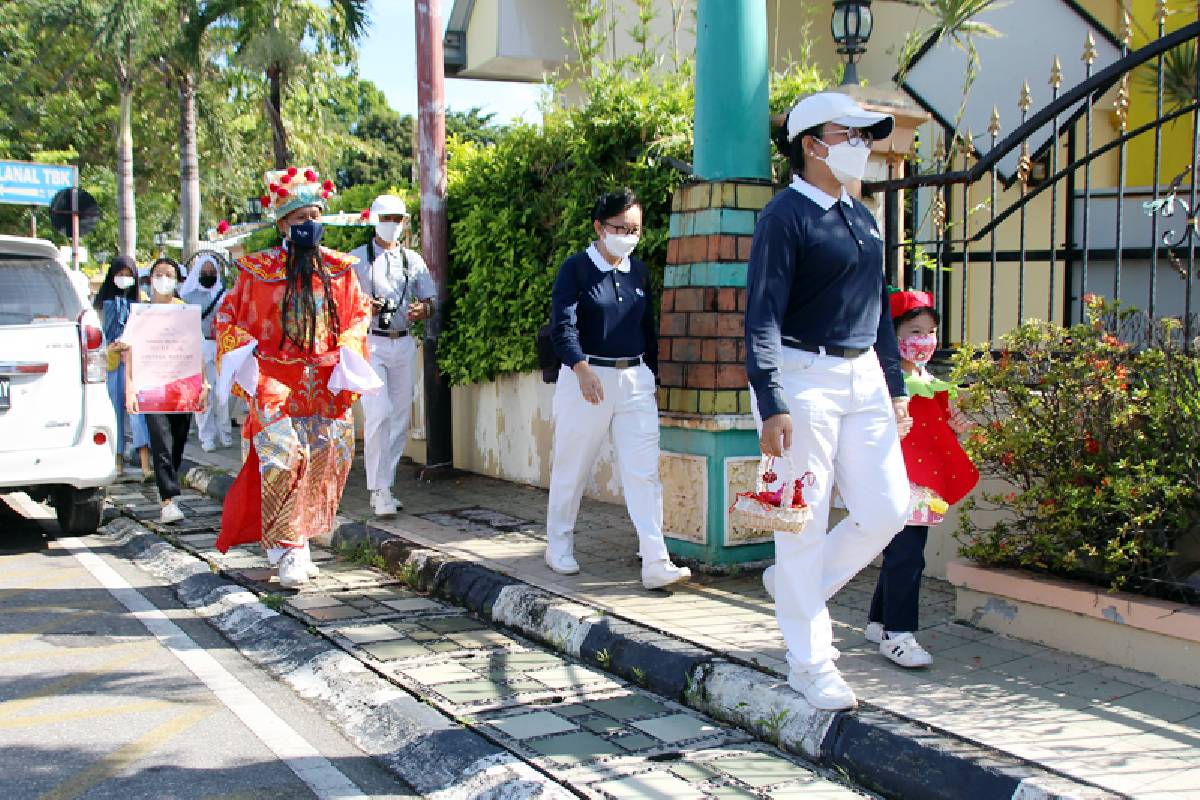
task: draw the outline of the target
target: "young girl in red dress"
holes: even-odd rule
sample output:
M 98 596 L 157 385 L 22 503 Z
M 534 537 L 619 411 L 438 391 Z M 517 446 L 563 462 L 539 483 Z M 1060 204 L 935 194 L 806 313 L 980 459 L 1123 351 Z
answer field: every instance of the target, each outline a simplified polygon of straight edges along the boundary
M 956 387 L 931 375 L 925 367 L 937 348 L 940 317 L 928 292 L 900 291 L 890 294 L 891 313 L 896 330 L 913 424 L 911 432 L 900 441 L 911 487 L 911 509 L 908 523 L 883 551 L 883 563 L 870 608 L 866 639 L 879 644 L 881 654 L 904 668 L 927 667 L 933 659 L 917 640 L 919 592 L 929 527 L 941 522 L 948 507 L 965 497 L 978 482 L 979 474 L 957 440 L 972 424 L 953 404 Z

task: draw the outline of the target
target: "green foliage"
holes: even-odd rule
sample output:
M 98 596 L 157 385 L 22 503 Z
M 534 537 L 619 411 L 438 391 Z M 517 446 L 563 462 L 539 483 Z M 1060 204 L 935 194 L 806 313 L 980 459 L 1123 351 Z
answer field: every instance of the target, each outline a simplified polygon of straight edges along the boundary
M 646 72 L 624 76 L 619 66 L 598 64 L 596 76 L 586 81 L 587 100 L 575 107 L 547 109 L 542 126 L 516 125 L 490 146 L 452 139 L 448 172 L 450 235 L 450 322 L 442 335 L 438 356 L 444 373 L 456 384 L 485 381 L 507 372 L 531 370 L 536 366 L 535 333 L 548 317 L 550 291 L 559 265 L 567 256 L 584 248 L 594 236 L 590 216 L 597 195 L 618 186 L 629 185 L 644 202 L 646 232 L 637 253 L 648 265 L 658 286 L 665 261 L 670 201 L 673 191 L 686 177 L 667 159 L 690 160 L 692 97 L 690 73 L 653 77 Z
M 960 396 L 959 407 L 982 423 L 969 437 L 965 446 L 984 474 L 1008 483 L 1011 490 L 985 493 L 979 503 L 967 500 L 957 533 L 965 555 L 984 564 L 1028 568 L 1148 592 L 1157 580 L 1178 578 L 1172 556 L 1183 537 L 1194 534 L 1200 521 L 1200 455 L 1194 446 L 1200 435 L 1200 359 L 1180 350 L 1178 322 L 1151 323 L 1137 338 L 1150 347 L 1132 347 L 1116 334 L 1132 339 L 1131 330 L 1149 325 L 1141 314 L 1091 299 L 1088 322 L 1068 328 L 1031 320 L 1004 338 L 998 358 L 982 347 L 965 347 L 954 356 L 956 378 L 970 385 Z M 978 525 L 971 514 L 977 507 L 999 510 L 1001 519 L 989 527 Z

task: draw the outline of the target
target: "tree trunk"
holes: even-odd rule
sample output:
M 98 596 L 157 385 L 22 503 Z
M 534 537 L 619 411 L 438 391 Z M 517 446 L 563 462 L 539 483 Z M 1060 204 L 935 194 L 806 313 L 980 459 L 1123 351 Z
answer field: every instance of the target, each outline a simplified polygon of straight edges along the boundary
M 267 99 L 267 116 L 272 129 L 272 140 L 275 165 L 275 169 L 283 169 L 289 166 L 290 156 L 288 149 L 287 134 L 282 115 L 283 75 L 280 67 L 273 65 L 267 72 L 269 83 L 269 95 Z
M 190 257 L 199 247 L 200 197 L 197 145 L 195 102 L 195 78 L 190 70 L 184 70 L 178 78 L 179 112 L 180 194 L 181 228 L 184 259 Z
M 117 199 L 118 235 L 117 248 L 120 254 L 134 256 L 137 242 L 136 225 L 135 191 L 133 169 L 132 104 L 133 96 L 133 86 L 131 81 L 122 75 L 118 82 L 119 90 L 119 112 L 117 136 Z

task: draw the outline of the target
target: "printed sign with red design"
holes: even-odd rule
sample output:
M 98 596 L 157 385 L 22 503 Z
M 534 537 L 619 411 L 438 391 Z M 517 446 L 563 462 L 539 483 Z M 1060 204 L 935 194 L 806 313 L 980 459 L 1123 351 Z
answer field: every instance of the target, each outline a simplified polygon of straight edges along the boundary
M 122 339 L 128 346 L 126 375 L 128 412 L 133 413 L 190 413 L 203 410 L 203 399 L 201 311 L 200 306 L 177 303 L 134 304 Z

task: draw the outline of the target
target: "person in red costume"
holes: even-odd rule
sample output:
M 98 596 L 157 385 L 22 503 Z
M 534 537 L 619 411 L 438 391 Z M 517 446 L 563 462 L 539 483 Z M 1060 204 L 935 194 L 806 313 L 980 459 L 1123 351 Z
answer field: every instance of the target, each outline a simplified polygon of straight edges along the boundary
M 267 173 L 268 194 L 262 198 L 284 240 L 281 245 L 238 259 L 239 276 L 217 311 L 213 326 L 217 343 L 218 391 L 223 397 L 233 390 L 250 405 L 242 435 L 251 442 L 248 458 L 225 499 L 217 548 L 222 552 L 235 545 L 260 541 L 284 588 L 296 588 L 318 574 L 308 547 L 308 539 L 331 530 L 355 451 L 352 405 L 360 393 L 377 390 L 381 383 L 367 361 L 366 337 L 370 316 L 369 304 L 352 269 L 354 258 L 320 246 L 323 228 L 319 218 L 334 187 L 331 181 L 321 181 L 314 168 L 290 168 Z
M 965 497 L 978 482 L 979 474 L 957 439 L 972 426 L 970 420 L 953 406 L 956 387 L 933 376 L 925 367 L 937 348 L 940 317 L 928 292 L 898 291 L 890 295 L 890 309 L 897 336 L 913 426 L 910 434 L 900 441 L 911 489 L 911 508 L 908 523 L 883 551 L 883 563 L 870 608 L 865 638 L 879 644 L 881 654 L 901 666 L 911 668 L 928 666 L 933 659 L 914 637 L 918 626 L 918 600 L 929 526 L 940 523 L 948 507 Z

